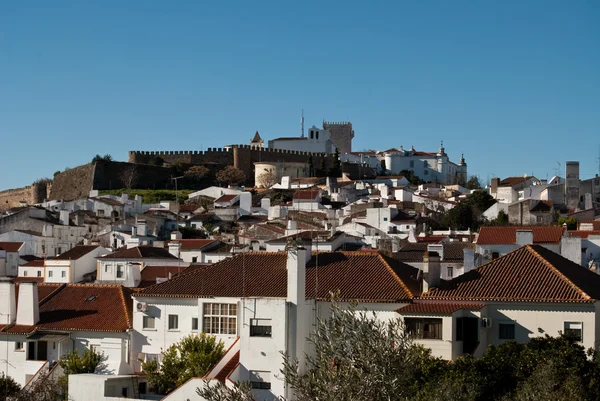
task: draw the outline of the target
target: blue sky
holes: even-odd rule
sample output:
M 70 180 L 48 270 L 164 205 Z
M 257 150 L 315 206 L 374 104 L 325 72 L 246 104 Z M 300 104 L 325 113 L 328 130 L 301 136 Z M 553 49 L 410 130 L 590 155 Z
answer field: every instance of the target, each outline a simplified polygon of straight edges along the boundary
M 128 150 L 197 150 L 249 141 L 257 129 L 265 139 L 300 134 L 300 111 L 304 108 L 307 127 L 325 120 L 351 120 L 356 132 L 354 150 L 403 146 L 426 150 L 437 150 L 442 139 L 451 159 L 458 160 L 463 151 L 471 173 L 482 177 L 534 174 L 540 178 L 551 176 L 569 160 L 580 160 L 582 179 L 599 172 L 600 134 L 600 2 L 591 0 L 559 1 L 271 1 L 128 1 L 0 2 L 0 189 L 23 186 L 60 170 L 89 162 L 95 154 L 111 153 L 116 160 L 126 160 Z

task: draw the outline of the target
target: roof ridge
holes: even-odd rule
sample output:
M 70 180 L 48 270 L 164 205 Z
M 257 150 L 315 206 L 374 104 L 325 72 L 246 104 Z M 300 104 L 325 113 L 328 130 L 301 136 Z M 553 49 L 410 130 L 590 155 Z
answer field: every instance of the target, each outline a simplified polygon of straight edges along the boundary
M 385 266 L 393 275 L 400 284 L 405 291 L 413 297 L 415 297 L 415 295 L 408 287 L 403 281 L 396 273 L 394 269 L 393 269 L 385 258 L 379 253 L 377 253 L 379 259 L 382 260 Z
M 45 304 L 47 302 L 55 296 L 65 288 L 67 287 L 67 283 L 60 285 L 44 298 L 41 300 L 38 299 L 38 308 Z
M 128 327 L 131 328 L 133 327 L 133 322 L 131 321 L 131 317 L 129 313 L 129 309 L 126 302 L 124 292 L 124 287 L 120 286 L 119 292 L 123 308 L 124 308 Z
M 524 246 L 530 251 L 543 263 L 547 266 L 564 281 L 586 299 L 589 300 L 594 299 L 585 292 L 574 283 L 565 275 L 561 272 L 551 263 L 542 256 L 530 245 Z

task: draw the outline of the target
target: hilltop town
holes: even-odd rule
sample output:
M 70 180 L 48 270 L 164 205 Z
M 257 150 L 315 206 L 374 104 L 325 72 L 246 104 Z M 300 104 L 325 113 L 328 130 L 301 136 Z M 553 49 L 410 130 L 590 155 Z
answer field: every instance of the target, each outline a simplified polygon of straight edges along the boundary
M 90 163 L 57 173 L 23 188 L 0 191 L 0 340 L 0 372 L 30 391 L 46 379 L 68 375 L 68 395 L 71 400 L 204 399 L 196 390 L 206 383 L 219 383 L 230 389 L 248 382 L 256 399 L 294 398 L 294 392 L 281 372 L 288 356 L 303 361 L 315 353 L 309 337 L 321 319 L 328 319 L 333 295 L 341 307 L 375 312 L 379 321 L 402 320 L 413 341 L 441 360 L 454 361 L 468 354 L 481 359 L 489 346 L 569 333 L 582 347 L 597 349 L 600 335 L 600 177 L 581 180 L 578 161 L 565 161 L 565 171 L 547 180 L 533 176 L 493 177 L 488 183 L 468 173 L 468 155 L 448 155 L 442 142 L 437 149 L 421 149 L 417 142 L 388 149 L 353 151 L 354 130 L 350 122 L 323 122 L 294 137 L 264 138 L 257 131 L 244 143 L 203 150 L 131 150 L 126 161 L 115 161 L 111 155 L 90 155 Z M 222 351 L 205 371 L 168 384 L 155 379 L 172 346 L 203 332 L 222 342 Z M 102 355 L 102 370 L 69 372 L 63 359 L 75 351 Z

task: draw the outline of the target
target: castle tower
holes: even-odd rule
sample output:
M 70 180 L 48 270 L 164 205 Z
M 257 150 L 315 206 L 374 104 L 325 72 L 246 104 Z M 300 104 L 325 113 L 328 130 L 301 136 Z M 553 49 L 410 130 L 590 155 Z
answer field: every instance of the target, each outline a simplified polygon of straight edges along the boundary
M 323 129 L 328 130 L 331 134 L 331 140 L 334 146 L 339 150 L 340 154 L 350 153 L 352 150 L 352 140 L 354 137 L 354 131 L 352 128 L 352 122 L 331 122 L 323 121 Z
M 580 196 L 579 168 L 579 161 L 566 161 L 566 172 L 565 195 L 565 199 L 567 206 L 567 208 L 575 210 L 579 208 Z
M 259 132 L 257 130 L 253 138 L 250 143 L 250 147 L 253 148 L 264 148 L 264 142 L 260 136 Z

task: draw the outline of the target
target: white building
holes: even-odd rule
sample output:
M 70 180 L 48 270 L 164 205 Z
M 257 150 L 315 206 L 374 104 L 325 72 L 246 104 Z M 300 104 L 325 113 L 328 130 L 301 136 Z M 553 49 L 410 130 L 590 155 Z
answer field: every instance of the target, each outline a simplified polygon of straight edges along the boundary
M 85 281 L 85 277 L 97 272 L 97 262 L 96 258 L 110 253 L 110 250 L 97 245 L 78 245 L 70 250 L 54 258 L 45 260 L 44 265 L 44 283 L 77 283 Z
M 483 226 L 480 230 L 476 243 L 476 253 L 483 256 L 485 261 L 504 255 L 523 246 L 528 244 L 539 245 L 559 254 L 561 253 L 561 243 L 562 239 L 566 234 L 566 228 L 558 226 L 529 226 L 525 227 L 515 226 Z
M 312 189 L 308 190 L 299 190 L 295 192 L 292 203 L 292 210 L 304 210 L 308 211 L 322 209 L 324 208 L 321 202 L 321 191 L 317 189 Z
M 188 264 L 169 253 L 168 249 L 148 246 L 141 246 L 132 248 L 123 248 L 115 252 L 96 258 L 99 262 L 97 274 L 97 281 L 100 283 L 106 283 L 121 284 L 128 287 L 137 287 L 141 280 L 141 272 L 145 266 L 151 265 L 160 266 L 183 266 L 187 268 Z
M 296 137 L 282 137 L 271 140 L 268 141 L 268 148 L 317 153 L 335 153 L 335 148 L 331 139 L 331 135 L 330 130 L 320 129 L 313 125 L 308 131 L 306 136 Z
M 140 359 L 147 360 L 159 358 L 162 351 L 186 335 L 203 331 L 215 335 L 225 343 L 225 348 L 232 347 L 215 369 L 220 370 L 238 354 L 239 364 L 229 375 L 231 383 L 242 380 L 254 382 L 256 399 L 272 399 L 277 396 L 291 396 L 279 372 L 283 362 L 281 351 L 303 360 L 305 352 L 311 352 L 307 338 L 318 316 L 325 317 L 330 311 L 327 300 L 329 292 L 338 290 L 342 301 L 358 301 L 358 308 L 376 311 L 382 320 L 396 317 L 395 310 L 407 304 L 419 291 L 416 269 L 375 253 L 336 252 L 311 254 L 310 248 L 290 248 L 287 252 L 267 253 L 245 253 L 216 264 L 198 269 L 136 293 L 133 318 L 135 343 L 139 345 Z M 165 399 L 199 399 L 194 393 L 199 381 L 192 380 Z
M 128 374 L 134 372 L 129 364 L 132 346 L 131 327 L 132 299 L 129 291 L 120 286 L 68 285 L 46 284 L 38 285 L 34 282 L 21 282 L 16 289 L 12 280 L 0 280 L 0 359 L 7 363 L 0 363 L 0 372 L 14 378 L 22 387 L 32 378 L 45 374 L 64 355 L 69 351 L 77 350 L 81 352 L 86 348 L 95 350 L 105 356 L 106 370 L 98 373 L 113 374 Z
M 169 243 L 169 253 L 188 264 L 193 263 L 207 263 L 206 254 L 220 245 L 220 241 L 209 239 L 172 239 Z
M 0 242 L 0 276 L 17 276 L 18 272 L 18 267 L 20 259 L 20 255 L 24 255 L 24 242 L 7 242 Z
M 17 229 L 0 234 L 0 241 L 13 242 L 23 242 L 24 246 L 20 253 L 22 255 L 31 255 L 42 258 L 56 256 L 69 250 L 84 240 L 87 231 L 86 227 L 67 226 L 49 223 L 44 225 L 41 232 Z
M 279 161 L 281 162 L 254 162 L 255 180 L 257 187 L 269 188 L 282 182 L 283 177 L 287 177 L 291 180 L 307 177 L 307 165 L 304 163 Z
M 561 333 L 570 333 L 576 336 L 583 347 L 597 349 L 600 342 L 600 316 L 598 310 L 600 303 L 600 277 L 584 268 L 539 245 L 527 245 L 447 282 L 430 283 L 436 288 L 427 291 L 412 304 L 398 310 L 408 327 L 414 334 L 419 342 L 433 351 L 433 355 L 452 360 L 464 354 L 483 355 L 488 345 L 497 345 L 510 340 L 526 342 L 532 338 L 546 335 L 557 336 Z

